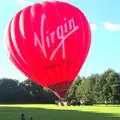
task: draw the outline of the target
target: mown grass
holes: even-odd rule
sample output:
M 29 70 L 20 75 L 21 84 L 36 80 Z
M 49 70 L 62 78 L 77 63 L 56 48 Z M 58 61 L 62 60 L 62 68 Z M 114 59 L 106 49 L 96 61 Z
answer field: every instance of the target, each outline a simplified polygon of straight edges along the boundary
M 0 105 L 0 120 L 20 120 L 20 115 L 22 112 L 25 113 L 26 117 L 29 118 L 29 116 L 33 116 L 34 118 L 34 120 L 120 120 L 120 106 L 104 105 L 85 106 L 62 106 L 50 105 L 32 104 L 20 104 L 22 105 L 17 104 L 15 105 Z

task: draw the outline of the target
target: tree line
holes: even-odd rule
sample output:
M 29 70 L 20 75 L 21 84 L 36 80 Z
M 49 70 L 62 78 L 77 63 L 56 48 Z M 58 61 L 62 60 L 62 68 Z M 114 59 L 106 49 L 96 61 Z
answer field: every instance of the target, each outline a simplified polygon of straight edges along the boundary
M 108 69 L 101 74 L 91 74 L 91 75 L 87 77 L 83 77 L 77 76 L 77 77 L 65 97 L 69 100 L 82 100 L 90 102 L 95 104 L 95 103 L 99 104 L 103 103 L 110 104 L 119 104 L 120 102 L 120 73 L 117 72 L 112 69 Z M 32 82 L 31 80 L 27 79 L 22 82 L 20 82 L 17 80 L 7 78 L 3 78 L 1 79 L 0 80 L 0 103 L 40 103 L 47 104 L 45 103 L 51 104 L 49 103 L 54 103 L 56 102 L 54 101 L 59 99 L 49 90 L 48 89 L 36 84 L 37 83 Z

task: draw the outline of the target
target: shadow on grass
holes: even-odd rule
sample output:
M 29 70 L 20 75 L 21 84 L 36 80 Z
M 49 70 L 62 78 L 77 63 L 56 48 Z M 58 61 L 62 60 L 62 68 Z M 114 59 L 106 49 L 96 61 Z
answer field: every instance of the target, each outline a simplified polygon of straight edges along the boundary
M 0 107 L 0 120 L 20 120 L 20 115 L 22 112 L 26 114 L 27 120 L 28 120 L 29 117 L 32 116 L 34 117 L 34 120 L 120 120 L 120 115 L 118 116 L 114 114 L 100 113 L 87 112 L 72 110 L 55 110 L 40 108 L 29 108 L 13 107 Z

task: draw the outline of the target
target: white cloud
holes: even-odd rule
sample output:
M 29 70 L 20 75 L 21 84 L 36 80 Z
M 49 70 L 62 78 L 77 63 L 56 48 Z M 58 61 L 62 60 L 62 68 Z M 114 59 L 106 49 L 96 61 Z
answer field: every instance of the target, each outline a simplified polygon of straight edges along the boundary
M 120 24 L 113 24 L 109 22 L 104 22 L 104 25 L 105 29 L 109 30 L 110 31 L 120 31 Z
M 92 31 L 94 31 L 98 29 L 97 25 L 95 24 L 90 24 L 90 27 Z
M 17 3 L 24 5 L 32 5 L 33 3 L 27 0 L 16 0 Z

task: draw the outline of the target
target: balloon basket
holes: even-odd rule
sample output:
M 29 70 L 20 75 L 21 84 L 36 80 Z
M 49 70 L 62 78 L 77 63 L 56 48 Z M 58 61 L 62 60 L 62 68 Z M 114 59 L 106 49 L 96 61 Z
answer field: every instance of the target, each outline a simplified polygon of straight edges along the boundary
M 54 103 L 58 106 L 70 106 L 70 104 L 69 100 L 66 99 L 68 98 L 62 98 L 60 99 Z
M 20 120 L 33 120 L 33 117 L 31 116 L 27 119 L 24 113 L 21 113 L 20 118 Z

